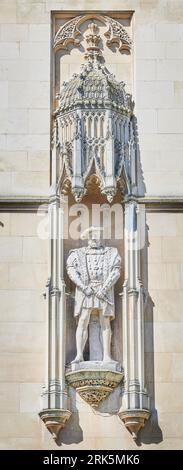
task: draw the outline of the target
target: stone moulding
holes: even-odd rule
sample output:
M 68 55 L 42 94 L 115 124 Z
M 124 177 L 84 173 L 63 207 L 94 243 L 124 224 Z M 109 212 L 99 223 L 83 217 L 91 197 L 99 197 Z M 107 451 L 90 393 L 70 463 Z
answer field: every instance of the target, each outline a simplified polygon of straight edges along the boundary
M 85 401 L 94 408 L 98 407 L 101 402 L 106 399 L 109 394 L 119 385 L 123 378 L 123 372 L 119 372 L 111 370 L 105 369 L 101 370 L 89 369 L 82 369 L 75 371 L 66 373 L 66 379 L 68 384 L 73 387 L 80 396 Z
M 60 432 L 65 426 L 71 415 L 71 411 L 64 409 L 45 409 L 40 412 L 39 415 L 41 419 L 44 423 L 47 428 L 52 435 L 53 439 L 56 441 L 58 437 Z
M 149 418 L 150 414 L 150 411 L 145 409 L 128 409 L 130 410 L 119 411 L 118 416 L 119 414 L 119 417 L 123 422 L 128 430 L 132 435 L 132 437 L 135 441 L 137 440 L 138 432 L 144 427 L 145 423 Z

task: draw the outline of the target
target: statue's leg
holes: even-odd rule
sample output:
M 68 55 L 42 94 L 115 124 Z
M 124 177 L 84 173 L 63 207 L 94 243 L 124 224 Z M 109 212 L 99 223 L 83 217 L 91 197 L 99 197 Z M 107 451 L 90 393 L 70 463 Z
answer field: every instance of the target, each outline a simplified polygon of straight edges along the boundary
M 104 362 L 108 362 L 112 360 L 111 357 L 111 335 L 112 337 L 111 329 L 110 318 L 104 316 L 102 311 L 100 311 L 100 323 L 102 332 L 103 346 L 103 360 Z
M 76 343 L 77 353 L 76 357 L 73 362 L 79 362 L 84 360 L 83 357 L 83 353 L 84 349 L 88 336 L 88 327 L 90 316 L 90 310 L 84 308 L 81 313 L 79 319 L 77 328 L 76 333 Z

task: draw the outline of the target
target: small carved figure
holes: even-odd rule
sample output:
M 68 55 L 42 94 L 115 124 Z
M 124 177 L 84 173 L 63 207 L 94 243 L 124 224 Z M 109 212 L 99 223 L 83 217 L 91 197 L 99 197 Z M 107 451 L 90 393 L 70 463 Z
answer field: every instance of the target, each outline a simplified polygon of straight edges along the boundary
M 77 249 L 71 250 L 67 260 L 67 272 L 69 277 L 76 286 L 74 316 L 79 318 L 76 333 L 76 339 L 77 355 L 73 362 L 78 362 L 83 361 L 83 353 L 88 336 L 88 326 L 92 310 L 98 311 L 103 343 L 103 362 L 111 361 L 111 327 L 110 322 L 115 316 L 114 293 L 114 285 L 120 275 L 121 259 L 117 249 L 113 247 L 107 247 L 102 244 L 101 237 L 101 229 L 96 227 L 90 227 L 81 236 L 82 239 L 88 238 L 88 246 Z

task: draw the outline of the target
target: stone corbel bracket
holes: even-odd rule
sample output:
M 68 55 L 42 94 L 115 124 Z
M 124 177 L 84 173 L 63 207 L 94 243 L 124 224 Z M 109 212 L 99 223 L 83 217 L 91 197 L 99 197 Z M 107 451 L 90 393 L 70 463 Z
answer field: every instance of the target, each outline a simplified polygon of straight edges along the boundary
M 50 433 L 51 433 L 54 440 L 57 441 L 60 432 L 65 426 L 71 415 L 71 411 L 63 409 L 45 409 L 40 412 L 39 415 L 41 419 Z
M 139 431 L 144 427 L 146 422 L 149 418 L 150 414 L 151 414 L 149 410 L 143 409 L 128 409 L 130 410 L 121 411 L 118 413 L 119 417 L 125 425 L 128 430 L 132 435 L 133 440 L 136 442 Z
M 76 365 L 72 364 L 72 370 L 66 373 L 66 380 L 69 385 L 74 388 L 84 401 L 94 408 L 97 408 L 108 396 L 121 382 L 124 376 L 122 371 L 118 371 L 108 367 L 105 367 L 104 363 L 98 364 L 100 363 L 93 363 L 88 362 L 80 363 Z M 74 366 L 76 366 L 76 370 L 73 370 Z M 88 368 L 83 368 L 86 366 Z
M 111 48 L 114 43 L 117 46 L 120 52 L 131 52 L 132 43 L 131 39 L 128 34 L 124 27 L 116 20 L 108 16 L 105 16 L 92 13 L 94 14 L 87 14 L 82 16 L 78 16 L 70 20 L 60 27 L 55 36 L 53 44 L 54 51 L 63 50 L 63 52 L 69 52 L 69 47 L 67 46 L 79 47 L 81 42 L 82 36 L 79 27 L 85 22 L 90 19 L 97 20 L 105 25 L 109 29 L 103 34 L 107 38 L 106 45 Z

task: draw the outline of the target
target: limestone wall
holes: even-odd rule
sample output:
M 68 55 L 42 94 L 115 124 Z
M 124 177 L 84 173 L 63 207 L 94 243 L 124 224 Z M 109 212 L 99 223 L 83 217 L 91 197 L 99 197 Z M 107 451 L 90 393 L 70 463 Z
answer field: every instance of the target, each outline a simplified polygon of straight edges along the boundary
M 17 209 L 10 212 L 7 205 L 7 211 L 0 214 L 0 330 L 0 448 L 5 449 L 51 449 L 58 448 L 37 415 L 40 405 L 40 390 L 44 381 L 45 361 L 45 329 L 46 311 L 42 294 L 48 274 L 47 242 L 40 240 L 37 235 L 37 213 Z M 35 0 L 0 0 L 0 194 L 4 196 L 47 196 L 49 188 L 50 144 L 50 33 L 51 22 L 50 11 L 63 9 L 79 10 L 111 10 L 111 1 L 73 1 Z M 113 66 L 114 70 L 124 81 L 131 77 L 131 84 L 136 104 L 136 113 L 138 118 L 141 156 L 147 195 L 162 196 L 175 198 L 183 195 L 183 123 L 183 9 L 181 0 L 112 0 L 112 10 L 135 10 L 133 20 L 134 50 L 133 67 Z M 149 239 L 149 287 L 152 303 L 146 314 L 146 369 L 148 376 L 148 386 L 154 407 L 153 418 L 141 434 L 141 449 L 181 449 L 183 445 L 183 403 L 182 396 L 183 368 L 182 315 L 183 293 L 183 213 L 176 212 L 148 213 Z M 117 398 L 108 402 L 108 411 L 105 415 L 91 410 L 79 397 L 72 396 L 73 416 L 62 434 L 63 444 L 61 448 L 114 449 L 138 449 L 128 432 L 115 415 Z M 114 413 L 110 417 L 111 406 Z

